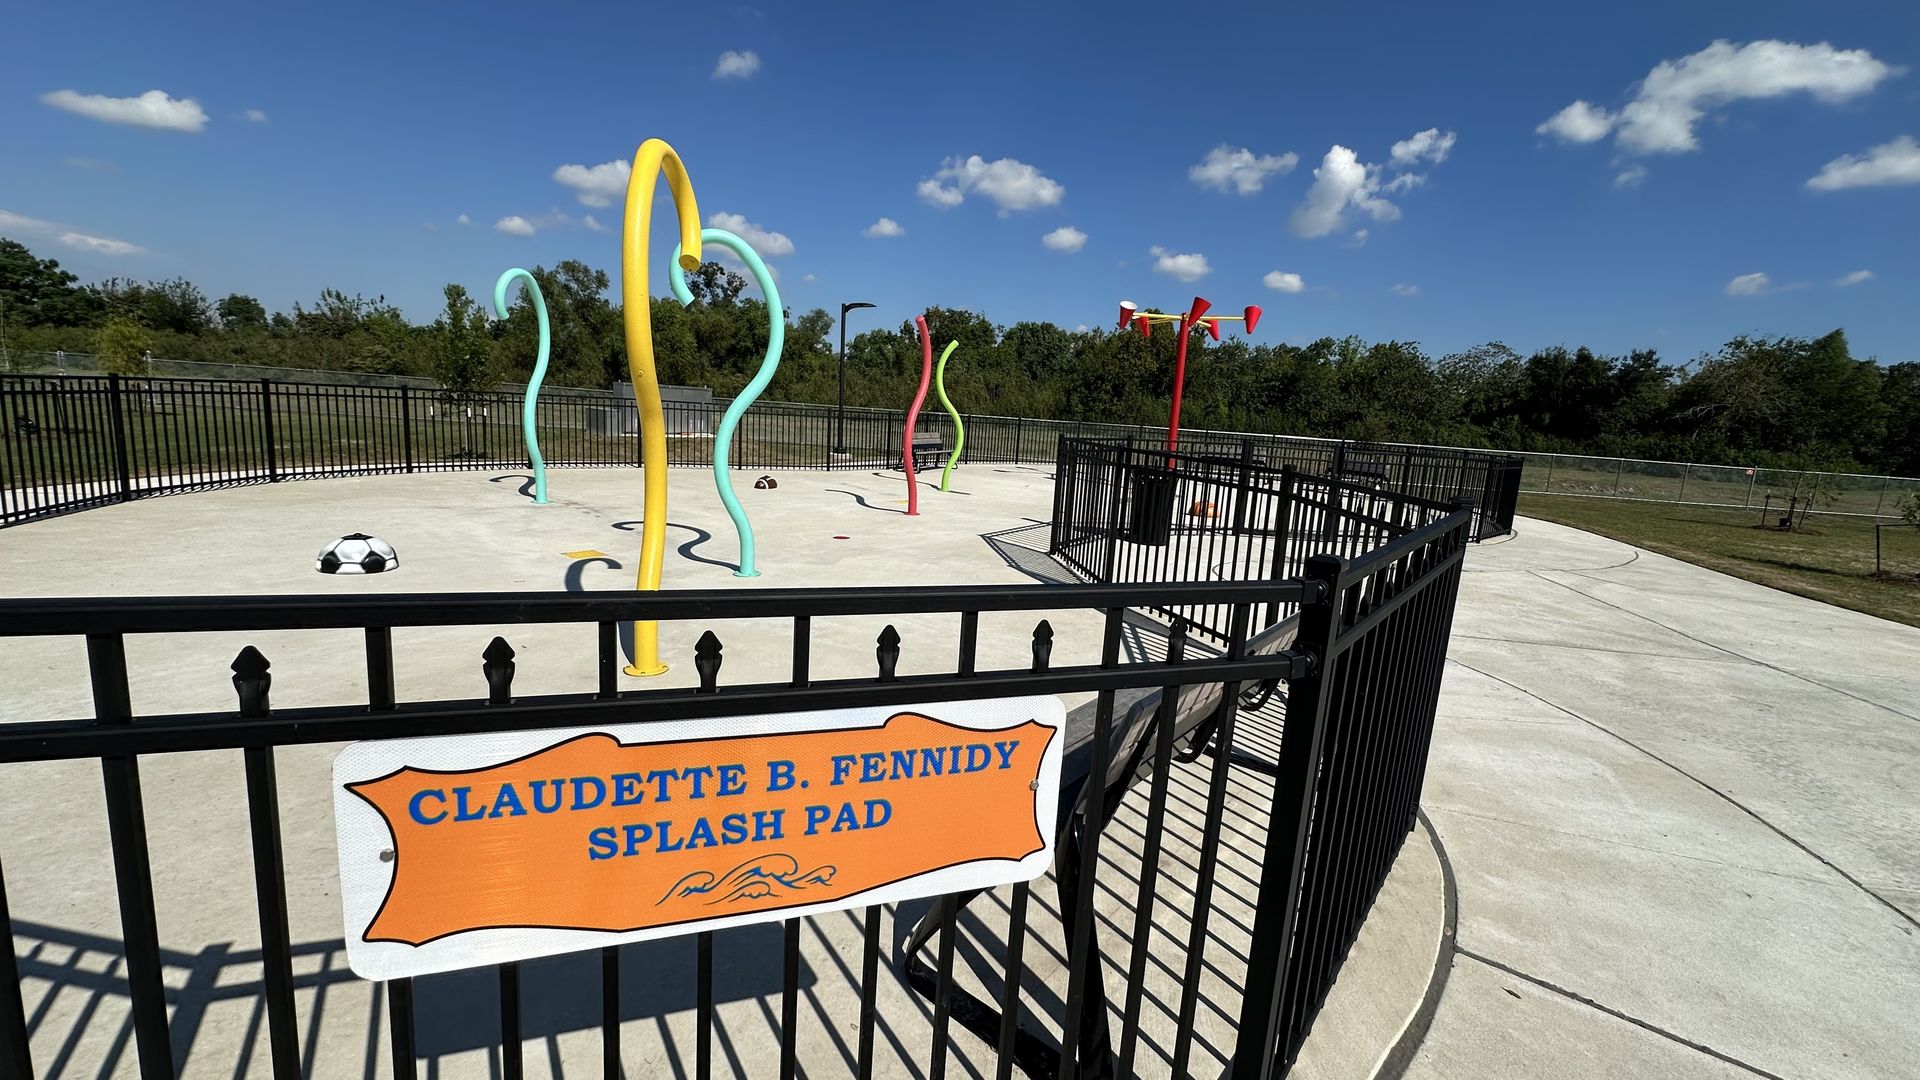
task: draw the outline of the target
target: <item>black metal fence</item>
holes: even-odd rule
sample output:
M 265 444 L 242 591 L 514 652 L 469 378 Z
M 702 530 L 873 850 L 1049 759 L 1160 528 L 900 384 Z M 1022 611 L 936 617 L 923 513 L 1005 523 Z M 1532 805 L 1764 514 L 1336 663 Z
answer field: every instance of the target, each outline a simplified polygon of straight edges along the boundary
M 84 640 L 94 703 L 90 717 L 0 717 L 0 764 L 98 758 L 103 772 L 135 1052 L 144 1077 L 172 1076 L 175 1064 L 139 766 L 140 756 L 238 748 L 251 830 L 266 1038 L 275 1077 L 299 1077 L 304 1067 L 288 920 L 282 851 L 274 747 L 356 739 L 492 732 L 1029 694 L 1093 693 L 1093 703 L 1069 721 L 1061 800 L 1058 923 L 1030 917 L 1031 884 L 1005 890 L 1009 920 L 993 1010 L 959 1009 L 953 952 L 968 894 L 943 898 L 914 932 L 915 942 L 938 938 L 936 965 L 915 967 L 915 985 L 932 1003 L 926 1074 L 941 1077 L 965 1028 L 996 1076 L 1094 1077 L 1132 1072 L 1142 1033 L 1140 979 L 1155 938 L 1150 914 L 1164 889 L 1152 840 L 1136 881 L 1136 929 L 1125 953 L 1101 941 L 1093 894 L 1119 888 L 1101 854 L 1103 832 L 1141 780 L 1149 780 L 1142 820 L 1155 838 L 1168 814 L 1170 762 L 1207 756 L 1204 818 L 1183 955 L 1171 1073 L 1187 1073 L 1203 968 L 1241 970 L 1238 956 L 1208 954 L 1230 767 L 1253 760 L 1274 778 L 1270 823 L 1256 843 L 1261 870 L 1231 1057 L 1235 1076 L 1279 1076 L 1291 1065 L 1414 819 L 1464 550 L 1479 528 L 1470 512 L 1369 481 L 1319 476 L 1259 459 L 1265 444 L 1241 439 L 1232 457 L 1148 450 L 1045 431 L 1056 461 L 1055 554 L 1097 584 L 1056 586 L 425 596 L 0 600 L 0 637 L 68 636 Z M 136 716 L 125 641 L 132 634 L 339 630 L 361 630 L 368 691 L 363 704 L 273 709 L 269 658 L 249 646 L 234 661 L 235 710 Z M 585 623 L 598 627 L 598 685 L 564 695 L 515 698 L 499 640 L 484 650 L 485 699 L 402 702 L 395 674 L 394 627 Z M 713 622 L 770 618 L 790 621 L 791 676 L 781 684 L 723 685 L 724 643 L 711 632 L 695 647 L 695 689 L 620 690 L 617 623 L 636 619 Z M 1017 670 L 978 670 L 981 613 L 1091 608 L 1105 613 L 1095 664 L 1054 667 L 1055 631 L 1044 619 L 1032 629 L 1029 665 Z M 104 454 L 125 491 L 132 455 L 180 449 L 164 408 L 129 408 L 126 385 L 103 379 L 37 403 L 67 410 L 75 428 L 107 423 L 127 455 Z M 877 637 L 874 671 L 820 678 L 812 663 L 816 620 L 956 612 L 959 632 L 951 641 L 902 641 L 891 625 Z M 377 422 L 363 395 L 322 410 L 332 389 L 261 387 L 260 466 L 277 470 L 283 415 L 363 433 Z M 882 910 L 864 909 L 858 1045 L 847 1071 L 873 1074 Z M 711 933 L 686 941 L 695 970 L 693 1076 L 712 1074 L 715 986 Z M 798 1074 L 800 918 L 783 923 L 779 1076 Z M 22 995 L 0 992 L 0 1073 L 31 1078 L 35 1067 Z M 620 948 L 601 950 L 601 1035 L 606 1076 L 621 1075 Z M 385 987 L 394 1075 L 416 1075 L 414 984 Z M 498 970 L 501 1064 L 507 1078 L 521 1076 L 520 968 L 509 963 Z M 1277 760 L 1260 758 L 1240 715 L 1286 683 Z M 1164 657 L 1120 662 L 1130 609 L 1168 615 Z M 1022 952 L 1032 935 L 1059 934 L 1038 944 L 1066 961 L 1037 991 Z M 902 650 L 949 650 L 951 668 L 937 675 L 896 674 Z M 494 421 L 433 402 L 423 423 L 466 433 Z M 395 458 L 305 458 L 300 467 L 332 473 L 393 466 Z M 158 403 L 247 414 L 206 387 Z M 179 457 L 147 456 L 193 485 L 207 482 Z M 1216 639 L 1217 653 L 1188 656 L 1188 624 Z M 12 948 L 0 950 L 0 987 L 21 985 Z M 401 466 L 460 467 L 413 458 L 403 437 Z M 1005 452 L 1028 454 L 1024 421 Z M 1128 988 L 1117 1002 L 1105 987 L 1117 971 Z M 0 922 L 9 921 L 0 871 Z
M 152 495 L 232 485 L 334 476 L 527 467 L 520 391 L 453 394 L 416 388 L 210 379 L 0 374 L 0 526 Z M 1479 537 L 1510 532 L 1521 459 L 1471 451 L 1355 443 L 1294 437 L 1189 431 L 1182 434 L 1183 451 L 1203 456 L 1251 457 L 1256 464 L 1384 487 L 1441 502 L 1467 496 L 1475 503 Z M 729 461 L 742 469 L 886 468 L 899 461 L 903 417 L 898 411 L 765 402 L 748 410 L 733 436 Z M 637 466 L 641 450 L 634 404 L 618 396 L 548 389 L 538 397 L 538 427 L 544 460 L 556 467 Z M 990 416 L 966 416 L 962 463 L 1052 463 L 1062 438 L 1130 439 L 1156 446 L 1164 433 L 1141 427 Z M 667 412 L 668 461 L 675 466 L 709 466 L 725 402 L 677 402 Z M 945 415 L 922 415 L 918 433 L 950 449 L 957 440 Z
M 1104 440 L 1060 439 L 1049 551 L 1084 581 L 1108 583 L 1229 580 L 1277 581 L 1302 575 L 1311 554 L 1351 557 L 1380 548 L 1463 507 L 1408 494 L 1378 480 L 1365 482 L 1309 473 L 1292 463 L 1276 466 L 1259 460 L 1253 441 L 1240 442 L 1237 457 L 1221 457 L 1185 448 L 1173 453 Z M 1226 606 L 1183 603 L 1159 610 L 1164 616 L 1184 618 L 1208 636 L 1226 638 L 1232 614 Z

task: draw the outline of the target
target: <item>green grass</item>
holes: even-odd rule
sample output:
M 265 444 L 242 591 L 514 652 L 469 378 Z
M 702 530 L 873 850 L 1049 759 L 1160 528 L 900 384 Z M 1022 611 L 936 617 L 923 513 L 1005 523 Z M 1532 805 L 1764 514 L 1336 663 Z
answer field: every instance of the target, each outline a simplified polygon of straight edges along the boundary
M 1757 527 L 1759 511 L 1529 494 L 1520 500 L 1519 513 L 1588 531 L 1767 586 L 1910 625 L 1920 626 L 1920 529 L 1888 529 L 1882 533 L 1884 574 L 1874 576 L 1874 532 L 1871 519 L 1817 516 L 1792 532 Z

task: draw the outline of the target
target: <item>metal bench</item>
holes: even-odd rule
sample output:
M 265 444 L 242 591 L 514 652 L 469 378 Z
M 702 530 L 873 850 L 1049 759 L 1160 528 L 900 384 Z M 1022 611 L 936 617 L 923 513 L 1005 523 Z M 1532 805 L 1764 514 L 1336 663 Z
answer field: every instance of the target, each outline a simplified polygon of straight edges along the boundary
M 912 457 L 915 471 L 925 471 L 939 468 L 943 463 L 943 459 L 947 452 L 944 441 L 937 439 L 915 439 L 912 445 Z M 894 469 L 905 470 L 904 458 L 893 465 Z

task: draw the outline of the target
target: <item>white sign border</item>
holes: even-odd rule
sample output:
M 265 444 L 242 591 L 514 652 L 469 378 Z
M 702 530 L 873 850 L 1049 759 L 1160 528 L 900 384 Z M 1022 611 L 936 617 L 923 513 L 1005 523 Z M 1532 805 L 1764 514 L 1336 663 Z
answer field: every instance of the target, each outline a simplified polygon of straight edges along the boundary
M 675 721 L 649 721 L 538 730 L 365 741 L 346 746 L 333 762 L 333 798 L 348 965 L 361 978 L 384 981 L 685 935 L 1032 880 L 1045 873 L 1054 856 L 1053 809 L 1057 806 L 1067 711 L 1057 696 L 1033 696 Z M 379 857 L 396 846 L 386 819 L 366 800 L 349 791 L 347 785 L 378 779 L 408 766 L 437 771 L 481 770 L 512 761 L 585 735 L 604 734 L 630 745 L 749 736 L 808 734 L 881 727 L 903 711 L 917 713 L 962 729 L 998 731 L 1032 721 L 1055 729 L 1041 758 L 1034 807 L 1043 845 L 1021 860 L 989 859 L 959 864 L 863 891 L 856 896 L 621 933 L 549 928 L 491 928 L 461 932 L 420 945 L 365 940 L 364 934 L 388 897 L 396 864 Z

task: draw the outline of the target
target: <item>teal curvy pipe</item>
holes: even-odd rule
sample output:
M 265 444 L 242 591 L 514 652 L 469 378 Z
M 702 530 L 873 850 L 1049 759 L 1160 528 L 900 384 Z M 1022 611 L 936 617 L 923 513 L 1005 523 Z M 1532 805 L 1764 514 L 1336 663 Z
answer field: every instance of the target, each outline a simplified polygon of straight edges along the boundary
M 534 476 L 534 503 L 544 504 L 548 502 L 545 464 L 537 441 L 536 424 L 537 396 L 548 367 L 551 339 L 548 312 L 539 286 L 530 272 L 518 267 L 505 271 L 496 282 L 493 299 L 496 317 L 505 319 L 508 314 L 506 298 L 511 284 L 517 279 L 521 280 L 532 299 L 538 322 L 538 348 L 536 361 L 523 400 L 522 419 L 524 436 Z
M 951 418 L 955 429 L 955 445 L 943 471 L 940 490 L 944 492 L 949 491 L 950 477 L 963 451 L 965 434 L 960 415 L 948 397 L 944 387 L 944 369 L 949 357 L 957 347 L 957 340 L 949 343 L 942 352 L 936 368 L 935 382 L 938 399 Z
M 732 436 L 741 418 L 773 379 L 783 349 L 785 321 L 784 311 L 773 277 L 759 255 L 747 242 L 729 231 L 708 228 L 701 232 L 701 243 L 717 243 L 734 251 L 743 260 L 763 293 L 769 311 L 769 345 L 758 371 L 725 411 L 714 439 L 714 476 L 718 494 L 735 525 L 739 539 L 740 561 L 736 577 L 756 577 L 754 536 L 747 517 L 732 487 L 728 458 Z M 676 299 L 685 306 L 694 302 L 680 264 L 681 247 L 677 244 L 669 265 L 670 286 Z

